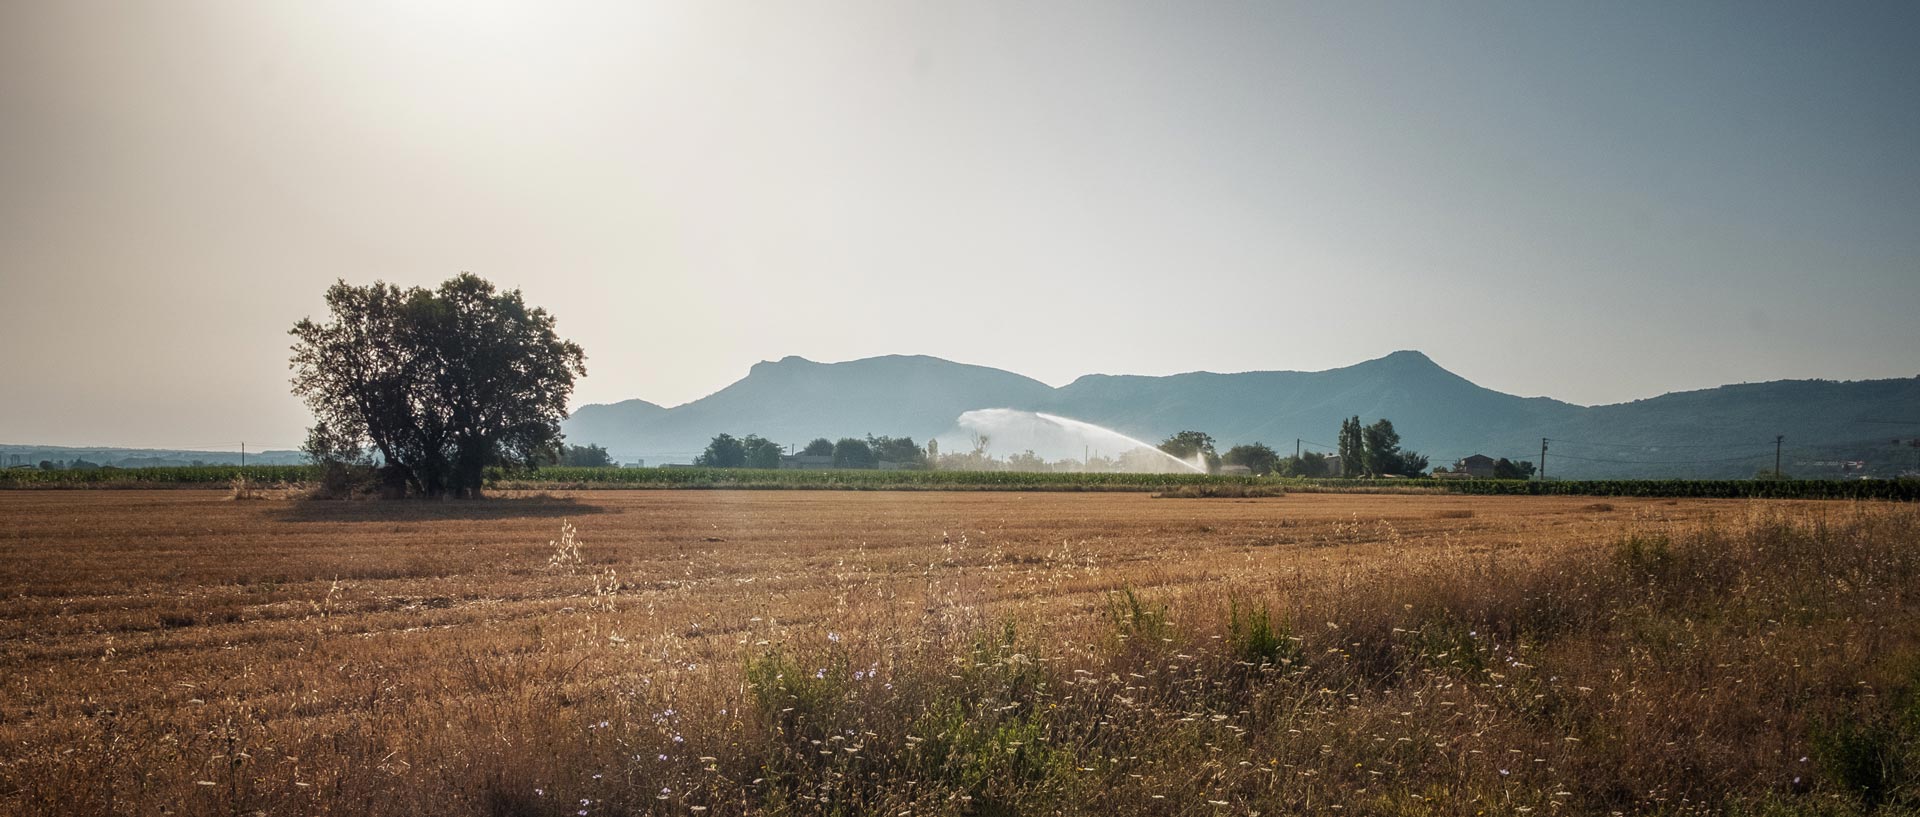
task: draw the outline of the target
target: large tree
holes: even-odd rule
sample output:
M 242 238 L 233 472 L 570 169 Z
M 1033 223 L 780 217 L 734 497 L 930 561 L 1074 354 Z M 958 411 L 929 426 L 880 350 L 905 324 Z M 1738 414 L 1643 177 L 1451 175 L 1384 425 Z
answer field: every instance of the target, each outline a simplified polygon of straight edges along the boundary
M 884 436 L 876 437 L 869 435 L 866 440 L 876 460 L 890 462 L 909 467 L 923 467 L 926 463 L 926 453 L 909 437 L 892 437 Z
M 358 287 L 339 281 L 326 292 L 329 321 L 302 320 L 293 327 L 293 392 L 303 398 L 317 419 L 308 438 L 309 451 L 338 453 L 374 448 L 382 461 L 382 480 L 391 491 L 430 496 L 478 497 L 487 466 L 525 467 L 550 454 L 560 444 L 560 426 L 575 379 L 585 375 L 582 348 L 555 335 L 553 317 L 543 309 L 527 306 L 518 290 L 503 292 L 479 277 L 464 273 L 433 289 L 400 287 L 380 282 Z
M 1341 476 L 1350 478 L 1359 476 L 1365 473 L 1363 431 L 1358 415 L 1343 421 L 1337 439 L 1337 455 L 1341 469 Z
M 1365 471 L 1368 476 L 1396 475 L 1403 476 L 1414 476 L 1424 473 L 1429 463 L 1428 458 L 1415 452 L 1400 449 L 1400 437 L 1390 420 L 1384 418 L 1361 429 Z
M 1215 441 L 1208 433 L 1190 430 L 1183 430 L 1163 440 L 1157 448 L 1181 461 L 1198 462 L 1203 465 L 1210 471 L 1216 470 L 1220 460 L 1215 451 Z
M 725 432 L 712 438 L 708 447 L 696 457 L 693 464 L 698 466 L 722 468 L 734 468 L 745 467 L 747 463 L 747 451 L 742 441 Z
M 1222 462 L 1229 465 L 1240 465 L 1249 468 L 1253 474 L 1264 476 L 1274 471 L 1279 464 L 1280 458 L 1277 452 L 1263 443 L 1256 442 L 1251 444 L 1235 446 L 1227 451 L 1222 458 Z
M 541 461 L 543 465 L 549 464 L 564 467 L 613 467 L 615 464 L 606 448 L 590 444 L 585 446 L 561 445 Z
M 1289 456 L 1280 460 L 1274 470 L 1282 476 L 1311 478 L 1327 476 L 1329 471 L 1326 455 L 1317 452 L 1307 451 L 1297 457 Z
M 783 448 L 778 444 L 754 434 L 750 434 L 741 440 L 741 445 L 744 451 L 746 467 L 760 469 L 779 469 Z
M 832 455 L 832 465 L 836 468 L 863 469 L 876 467 L 877 461 L 871 446 L 864 440 L 853 438 L 843 438 L 835 443 Z
M 1493 479 L 1531 479 L 1535 471 L 1535 464 L 1530 461 L 1512 461 L 1506 458 L 1501 458 L 1495 463 L 1493 471 Z
M 1363 469 L 1367 476 L 1377 476 L 1390 473 L 1396 473 L 1397 459 L 1400 439 L 1390 420 L 1382 419 L 1362 429 L 1362 439 L 1364 444 Z

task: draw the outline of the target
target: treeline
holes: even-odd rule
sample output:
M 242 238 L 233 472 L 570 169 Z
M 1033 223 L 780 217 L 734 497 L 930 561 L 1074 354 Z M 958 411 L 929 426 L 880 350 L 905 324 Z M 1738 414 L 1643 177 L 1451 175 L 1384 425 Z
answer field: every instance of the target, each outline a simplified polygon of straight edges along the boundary
M 1256 485 L 1329 492 L 1408 489 L 1474 495 L 1554 495 L 1603 497 L 1920 500 L 1920 479 L 1831 481 L 1827 480 L 1656 480 L 1520 481 L 1484 479 L 1285 479 L 1181 473 L 1088 473 L 1084 472 L 915 470 L 909 471 L 775 470 L 697 468 L 649 469 L 544 469 L 524 477 L 540 487 L 743 488 L 853 490 L 930 490 L 1155 491 L 1187 485 Z M 503 480 L 524 478 L 502 474 Z
M 42 470 L 35 468 L 0 469 L 0 488 L 67 487 L 205 487 L 223 486 L 243 477 L 256 482 L 281 483 L 308 483 L 320 479 L 323 468 L 312 465 L 203 465 L 129 468 L 104 467 L 88 469 Z
M 485 473 L 488 487 L 537 485 L 554 488 L 760 488 L 890 490 L 961 490 L 1152 491 L 1185 485 L 1256 484 L 1329 491 L 1409 488 L 1475 495 L 1545 495 L 1678 498 L 1831 499 L 1920 501 L 1920 479 L 1814 480 L 1658 480 L 1523 481 L 1476 479 L 1391 479 L 1368 482 L 1350 479 L 1292 479 L 1275 482 L 1255 478 L 1182 473 L 1173 474 L 927 470 L 762 470 L 739 468 L 623 468 L 546 466 L 530 472 L 491 468 Z M 222 487 L 243 476 L 256 483 L 312 484 L 324 475 L 321 466 L 240 466 L 225 465 L 50 471 L 18 469 L 0 471 L 0 488 L 175 487 Z
M 617 465 L 612 458 L 608 450 L 600 446 L 591 444 L 584 446 L 561 444 L 540 458 L 538 465 L 544 467 L 613 467 Z
M 1216 453 L 1214 439 L 1204 432 L 1189 430 L 1179 432 L 1163 440 L 1157 448 L 1182 461 L 1204 463 L 1209 472 L 1217 472 L 1224 466 L 1246 467 L 1253 475 L 1303 478 L 1350 477 L 1413 477 L 1425 474 L 1430 463 L 1427 456 L 1402 448 L 1400 436 L 1389 419 L 1383 418 L 1370 425 L 1363 425 L 1358 415 L 1343 421 L 1338 433 L 1337 453 L 1333 457 L 1317 452 L 1301 452 L 1295 456 L 1284 456 L 1262 442 L 1234 446 L 1222 454 Z
M 788 456 L 809 458 L 792 462 L 789 467 L 814 467 L 825 458 L 824 463 L 838 469 L 923 469 L 938 458 L 938 444 L 930 440 L 924 449 L 910 437 L 868 436 L 861 438 L 846 437 L 835 441 L 823 437 L 814 439 L 793 455 L 786 454 L 782 446 L 753 433 L 738 438 L 723 432 L 714 437 L 707 448 L 695 458 L 694 465 L 700 467 L 774 469 L 783 468 L 782 458 Z

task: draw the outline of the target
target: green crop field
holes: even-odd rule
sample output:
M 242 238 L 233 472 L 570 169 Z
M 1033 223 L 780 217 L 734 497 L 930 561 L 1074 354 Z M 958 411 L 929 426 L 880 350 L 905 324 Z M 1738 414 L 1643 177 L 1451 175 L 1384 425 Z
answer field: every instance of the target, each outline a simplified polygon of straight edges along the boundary
M 1077 491 L 1154 491 L 1176 486 L 1200 484 L 1273 482 L 1252 477 L 1224 477 L 1199 474 L 1055 473 L 996 471 L 850 470 L 775 470 L 703 468 L 550 468 L 519 475 L 492 474 L 495 484 L 551 485 L 556 487 L 715 488 L 886 490 L 1054 490 Z
M 75 487 L 168 487 L 172 486 L 209 487 L 226 485 L 244 475 L 253 482 L 309 482 L 318 476 L 318 468 L 301 465 L 238 466 L 233 465 L 119 468 L 110 467 L 83 469 L 47 470 L 20 468 L 0 471 L 0 488 Z
M 489 473 L 489 486 L 498 489 L 566 490 L 589 489 L 726 489 L 1100 491 L 1158 492 L 1187 486 L 1234 485 L 1275 487 L 1292 492 L 1441 492 L 1474 495 L 1553 495 L 1681 498 L 1838 499 L 1913 501 L 1920 498 L 1920 480 L 1593 480 L 1559 481 L 1401 479 L 1378 480 L 1297 479 L 1177 474 L 1071 473 L 879 470 L 775 470 L 703 468 L 546 468 L 530 471 Z M 0 472 L 0 488 L 90 488 L 209 487 L 227 485 L 244 476 L 253 484 L 296 484 L 314 481 L 319 472 L 311 466 L 197 466 L 181 467 L 41 471 L 23 468 Z

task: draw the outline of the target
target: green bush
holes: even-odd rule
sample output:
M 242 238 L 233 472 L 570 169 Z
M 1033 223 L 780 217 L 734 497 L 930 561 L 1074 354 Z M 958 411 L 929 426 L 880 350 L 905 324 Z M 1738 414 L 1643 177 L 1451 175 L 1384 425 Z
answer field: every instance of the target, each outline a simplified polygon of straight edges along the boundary
M 1265 606 L 1244 608 L 1236 598 L 1229 606 L 1228 642 L 1233 654 L 1238 660 L 1258 666 L 1291 664 L 1299 655 L 1287 629 L 1274 627 L 1270 610 Z

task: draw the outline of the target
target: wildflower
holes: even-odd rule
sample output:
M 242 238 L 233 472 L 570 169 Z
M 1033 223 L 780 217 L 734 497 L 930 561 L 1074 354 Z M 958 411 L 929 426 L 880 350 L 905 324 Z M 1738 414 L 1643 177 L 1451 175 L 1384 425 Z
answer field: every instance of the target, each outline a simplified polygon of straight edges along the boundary
M 669 760 L 669 756 L 663 753 L 658 755 L 658 761 L 665 762 Z
M 824 679 L 825 669 L 823 668 L 817 669 L 817 670 L 815 675 L 816 679 Z
M 675 734 L 672 738 L 673 742 L 677 744 L 684 743 L 684 738 L 679 734 Z
M 830 642 L 837 643 L 841 641 L 841 637 L 836 632 L 828 632 L 828 638 Z
M 545 793 L 543 788 L 536 788 L 533 790 L 536 796 L 541 796 L 543 797 Z
M 1503 768 L 1498 770 L 1500 775 L 1505 776 L 1510 774 L 1509 770 Z

